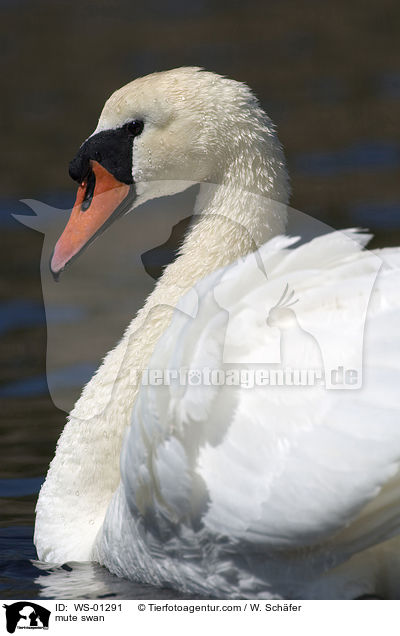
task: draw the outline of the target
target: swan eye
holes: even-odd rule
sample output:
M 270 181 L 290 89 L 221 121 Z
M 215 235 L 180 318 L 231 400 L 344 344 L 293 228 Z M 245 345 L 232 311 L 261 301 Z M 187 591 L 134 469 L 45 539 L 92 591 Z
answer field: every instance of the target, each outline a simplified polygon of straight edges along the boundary
M 144 125 L 143 121 L 137 120 L 132 121 L 126 124 L 126 128 L 130 135 L 137 136 L 143 131 Z

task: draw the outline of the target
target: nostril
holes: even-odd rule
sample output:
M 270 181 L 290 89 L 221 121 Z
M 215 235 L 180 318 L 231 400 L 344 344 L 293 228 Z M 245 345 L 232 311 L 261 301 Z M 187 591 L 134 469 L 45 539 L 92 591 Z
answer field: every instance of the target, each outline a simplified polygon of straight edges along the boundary
M 93 198 L 96 182 L 96 178 L 94 173 L 91 169 L 87 177 L 85 197 L 81 205 L 81 211 L 83 212 L 87 210 L 90 206 Z

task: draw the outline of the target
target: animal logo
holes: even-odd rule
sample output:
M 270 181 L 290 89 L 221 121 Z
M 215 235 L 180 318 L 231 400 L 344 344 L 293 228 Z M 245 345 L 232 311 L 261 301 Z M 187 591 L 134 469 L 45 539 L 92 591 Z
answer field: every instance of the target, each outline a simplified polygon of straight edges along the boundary
M 323 362 L 321 350 L 318 342 L 311 332 L 304 329 L 300 324 L 293 306 L 300 301 L 295 296 L 295 290 L 290 290 L 288 282 L 281 296 L 276 304 L 270 308 L 266 320 L 266 324 L 270 327 L 279 330 L 280 334 L 280 352 L 281 364 L 294 367 L 323 368 Z
M 13 634 L 16 629 L 48 629 L 50 616 L 51 612 L 42 606 L 32 602 L 20 601 L 8 605 L 4 604 L 6 616 L 6 628 L 9 634 Z

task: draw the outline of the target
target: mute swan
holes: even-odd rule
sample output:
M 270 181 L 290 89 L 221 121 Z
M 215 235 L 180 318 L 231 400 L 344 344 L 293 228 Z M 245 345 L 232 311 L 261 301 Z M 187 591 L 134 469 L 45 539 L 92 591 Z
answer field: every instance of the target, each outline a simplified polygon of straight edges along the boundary
M 115 574 L 149 584 L 171 586 L 187 592 L 234 598 L 354 598 L 371 593 L 393 598 L 400 593 L 397 557 L 400 526 L 399 340 L 397 333 L 399 266 L 399 250 L 363 251 L 368 236 L 355 230 L 328 233 L 302 245 L 284 235 L 289 186 L 283 153 L 272 124 L 246 85 L 196 68 L 182 68 L 137 79 L 114 93 L 105 104 L 97 127 L 70 164 L 70 174 L 79 184 L 77 199 L 68 223 L 52 254 L 51 268 L 55 277 L 116 218 L 150 199 L 179 192 L 195 181 L 201 183 L 192 224 L 175 262 L 169 265 L 115 349 L 110 351 L 71 412 L 38 499 L 35 538 L 39 559 L 49 562 L 98 561 Z M 234 372 L 281 371 L 299 363 L 321 380 L 321 360 L 332 370 L 336 361 L 357 359 L 357 348 L 364 352 L 362 386 L 337 389 L 297 379 L 280 386 L 235 384 Z M 159 370 L 190 369 L 184 381 L 159 382 Z M 206 368 L 216 373 L 211 382 L 200 378 Z M 221 381 L 221 372 L 229 366 L 234 370 Z M 358 381 L 350 368 L 349 384 Z

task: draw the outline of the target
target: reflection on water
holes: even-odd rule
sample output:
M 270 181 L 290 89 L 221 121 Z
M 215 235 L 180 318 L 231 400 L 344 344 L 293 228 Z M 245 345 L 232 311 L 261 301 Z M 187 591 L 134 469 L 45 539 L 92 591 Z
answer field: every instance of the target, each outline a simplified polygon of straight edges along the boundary
M 69 563 L 62 566 L 49 567 L 48 563 L 44 565 L 34 560 L 33 564 L 44 572 L 35 578 L 34 583 L 39 586 L 38 595 L 43 598 L 56 598 L 65 599 L 88 598 L 149 599 L 155 599 L 192 598 L 167 588 L 159 588 L 136 583 L 114 576 L 103 567 L 95 563 Z
M 34 598 L 38 596 L 38 589 L 34 583 L 34 580 L 37 575 L 37 570 L 30 560 L 36 557 L 32 541 L 32 527 L 16 526 L 7 528 L 0 528 L 0 594 L 3 599 L 9 599 Z
M 178 593 L 170 589 L 153 587 L 136 583 L 114 576 L 104 568 L 94 563 L 71 563 L 60 566 L 52 566 L 48 564 L 43 564 L 37 561 L 32 541 L 33 527 L 18 526 L 0 529 L 0 596 L 4 599 L 33 599 L 37 598 L 80 599 L 114 598 L 121 599 L 190 599 L 190 596 Z

